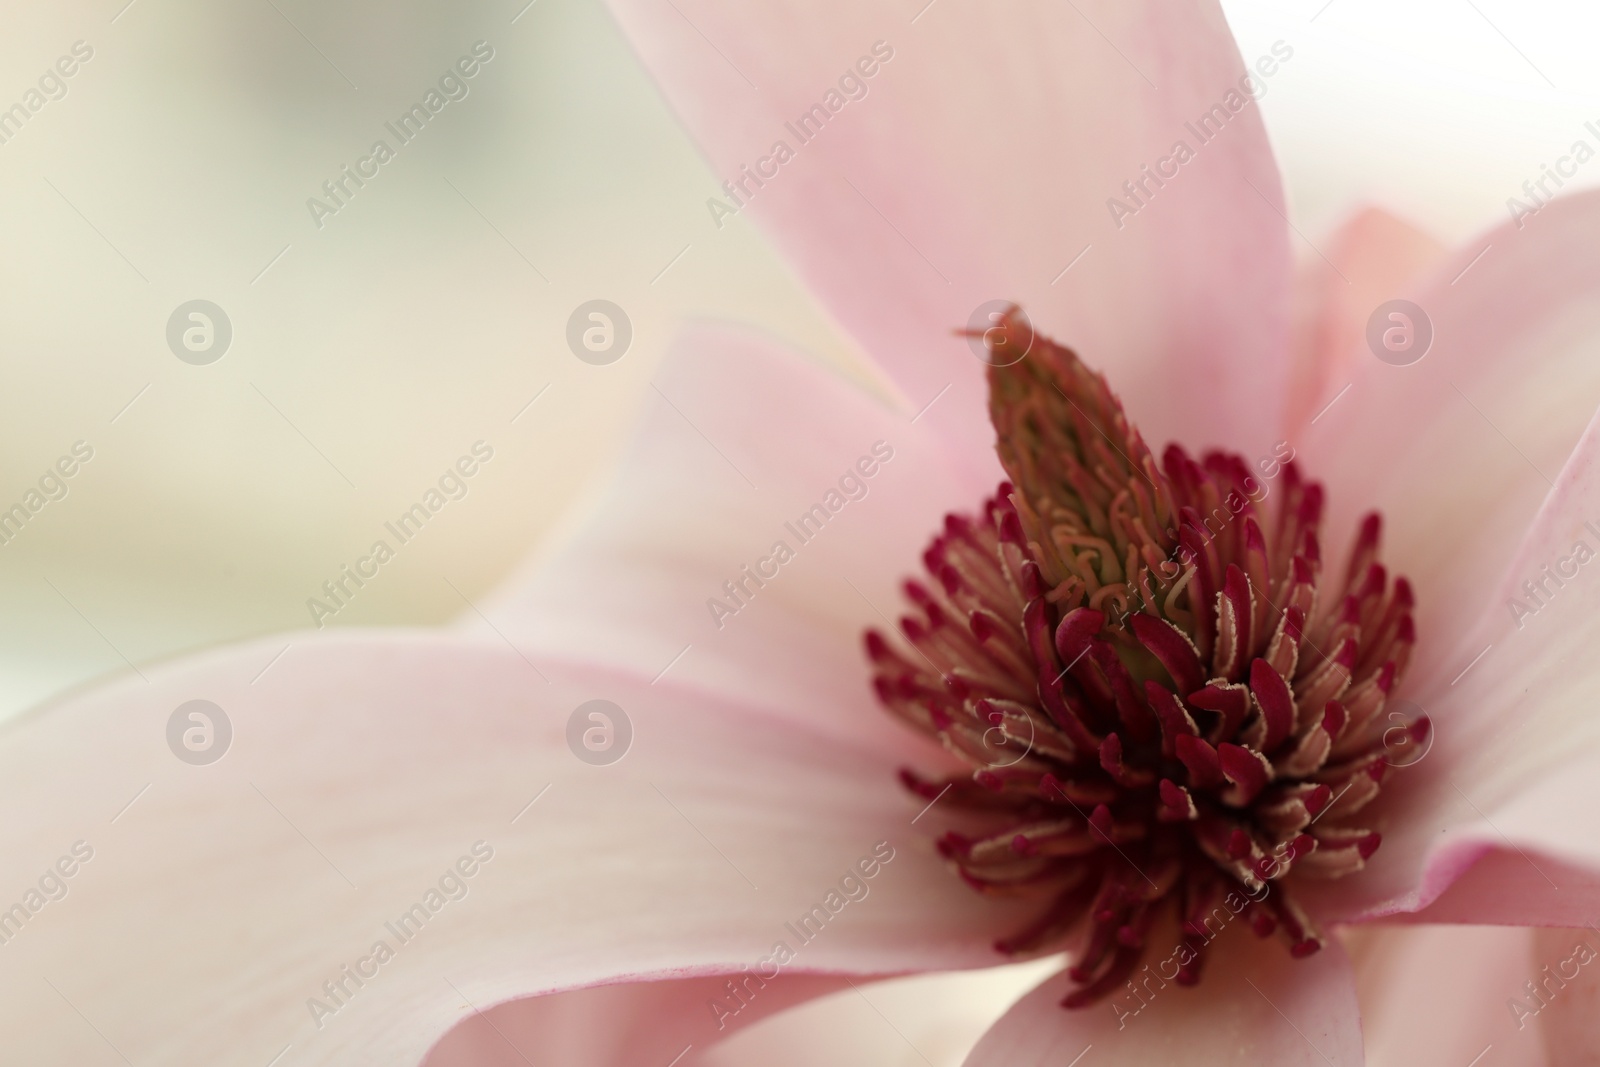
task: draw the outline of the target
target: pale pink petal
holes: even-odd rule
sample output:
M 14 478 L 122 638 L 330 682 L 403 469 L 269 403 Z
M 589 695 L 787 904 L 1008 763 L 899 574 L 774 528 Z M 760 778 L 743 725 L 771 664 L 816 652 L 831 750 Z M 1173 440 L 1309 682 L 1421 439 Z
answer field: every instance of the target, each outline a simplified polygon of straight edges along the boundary
M 1525 1021 L 1529 1010 L 1534 1012 L 1533 1019 L 1543 1038 L 1549 1067 L 1592 1067 L 1600 1050 L 1600 936 L 1592 927 L 1580 929 L 1547 929 L 1534 931 L 1529 978 L 1536 988 L 1520 993 L 1522 1010 L 1516 1014 Z
M 827 370 L 746 331 L 704 325 L 687 333 L 657 377 L 655 395 L 611 485 L 561 542 L 480 606 L 495 629 L 532 648 L 740 694 L 743 704 L 846 737 L 875 738 L 887 745 L 911 745 L 913 735 L 876 705 L 860 642 L 867 625 L 891 631 L 902 610 L 901 581 L 920 567 L 920 555 L 950 509 L 974 512 L 1003 476 L 991 449 L 954 463 L 925 418 L 913 423 Z M 469 610 L 461 623 L 491 633 L 485 620 Z
M 676 1055 L 684 1056 L 677 1067 L 696 1067 L 714 1044 L 755 1023 L 804 1001 L 850 987 L 846 977 L 803 974 L 754 983 L 740 974 L 618 983 L 516 1000 L 478 1011 L 450 1030 L 428 1054 L 422 1067 L 525 1067 L 530 1063 L 581 1067 L 656 1063 L 663 1067 Z M 736 979 L 749 982 L 740 992 L 743 1004 L 728 992 L 727 983 Z
M 1063 6 L 1014 0 L 984 4 L 797 2 L 744 3 L 739 0 L 612 0 L 623 28 L 708 157 L 718 180 L 746 181 L 743 210 L 763 224 L 847 331 L 895 377 L 910 412 L 951 386 L 929 417 L 965 449 L 989 444 L 981 368 L 963 340 L 951 336 L 985 300 L 1015 300 L 1027 307 L 1037 327 L 1078 348 L 1091 364 L 1107 370 L 1151 440 L 1261 447 L 1280 423 L 1288 313 L 1289 256 L 1279 177 L 1257 110 L 1240 86 L 1245 70 L 1218 5 L 1089 0 Z M 865 97 L 849 102 L 839 86 L 861 63 Z M 815 104 L 828 116 L 820 131 L 792 131 Z M 1280 42 L 1261 70 L 1293 62 L 1293 44 Z M 706 232 L 747 220 L 719 218 L 707 207 Z M 1199 136 L 1191 130 L 1215 106 L 1221 118 Z M 761 187 L 742 175 L 741 165 L 766 170 Z M 1194 157 L 1179 166 L 1173 152 L 1180 141 Z M 1115 197 L 1137 213 L 1120 216 L 1109 207 Z M 1135 180 L 1149 192 L 1130 197 L 1123 184 Z M 1168 178 L 1146 178 L 1144 166 L 1167 170 Z M 794 155 L 779 165 L 778 141 Z
M 1533 925 L 1572 925 L 1600 914 L 1600 835 L 1594 834 L 1592 812 L 1600 796 L 1600 762 L 1594 740 L 1573 729 L 1570 743 L 1553 743 L 1543 752 L 1531 751 L 1525 742 L 1499 749 L 1523 775 L 1480 779 L 1448 773 L 1442 760 L 1435 773 L 1418 774 L 1414 788 L 1409 779 L 1381 824 L 1386 839 L 1379 855 L 1327 914 L 1374 916 L 1416 911 L 1415 921 Z M 1593 678 L 1560 694 L 1540 693 L 1559 702 L 1574 698 L 1573 688 L 1593 693 L 1597 687 Z
M 1535 941 L 1541 932 L 1517 927 L 1473 927 L 1430 925 L 1410 927 L 1370 926 L 1349 933 L 1348 944 L 1354 966 L 1368 1067 L 1412 1067 L 1417 1064 L 1492 1064 L 1496 1067 L 1542 1067 L 1546 1062 L 1538 1028 L 1531 1019 L 1508 1010 L 1508 1001 L 1524 996 L 1523 983 L 1536 977 L 1543 960 L 1536 961 Z M 1569 950 L 1574 935 L 1565 931 Z
M 1427 234 L 1380 208 L 1369 207 L 1354 214 L 1314 251 L 1304 251 L 1297 265 L 1291 349 L 1293 361 L 1286 420 L 1289 427 L 1305 426 L 1352 377 L 1357 362 L 1371 356 L 1362 339 L 1371 310 L 1401 292 L 1446 257 L 1448 250 Z
M 1363 512 L 1376 508 L 1386 517 L 1384 563 L 1411 578 L 1417 589 L 1419 643 L 1408 690 L 1446 686 L 1480 648 L 1467 648 L 1463 632 L 1492 609 L 1496 584 L 1600 400 L 1600 258 L 1592 253 L 1600 234 L 1600 191 L 1557 200 L 1519 230 L 1508 224 L 1468 243 L 1415 289 L 1393 294 L 1416 301 L 1432 321 L 1434 338 L 1428 355 L 1410 366 L 1390 366 L 1369 353 L 1359 359 L 1348 390 L 1313 425 L 1289 434 L 1309 474 L 1328 484 L 1331 522 L 1324 550 L 1341 566 L 1351 530 Z M 1347 383 L 1335 381 L 1329 389 L 1333 395 Z
M 1061 968 L 1060 956 L 1030 962 L 970 971 L 923 974 L 869 982 L 853 981 L 836 992 L 780 1014 L 746 1030 L 712 1050 L 701 1067 L 905 1067 L 957 1067 L 988 1028 L 1045 975 Z
M 1141 1064 L 1227 1065 L 1255 1064 L 1357 1067 L 1362 1063 L 1361 1032 L 1355 986 L 1348 959 L 1335 941 L 1310 958 L 1294 961 L 1276 939 L 1259 940 L 1241 923 L 1223 928 L 1207 951 L 1212 954 L 1199 984 L 1185 989 L 1161 977 L 1176 972 L 1176 939 L 1154 946 L 1149 971 L 1137 971 L 1133 980 L 1139 993 L 1126 991 L 1101 1004 L 1074 1011 L 1063 1010 L 1058 1001 L 1073 987 L 1065 973 L 1047 981 L 1021 1001 L 984 1037 L 967 1061 L 968 1067 L 1026 1067 L 1067 1064 L 1091 1046 L 1098 1062 Z
M 1521 851 L 1502 843 L 1478 846 L 1485 849 L 1433 902 L 1417 913 L 1394 915 L 1390 921 L 1430 923 L 1485 923 L 1499 925 L 1532 924 L 1558 926 L 1582 925 L 1594 918 L 1594 902 L 1600 899 L 1600 872 L 1525 849 Z
M 10 977 L 0 1013 L 8 1057 L 19 1062 L 101 1062 L 113 1047 L 138 1064 L 262 1063 L 290 1047 L 293 1064 L 414 1063 L 455 1022 L 514 997 L 608 983 L 690 978 L 755 967 L 783 939 L 798 953 L 783 973 L 881 974 L 988 963 L 995 926 L 1020 920 L 949 879 L 911 821 L 919 806 L 893 780 L 893 764 L 871 749 L 750 715 L 726 696 L 523 656 L 497 640 L 356 632 L 263 640 L 147 670 L 9 725 L 0 752 L 1 836 L 12 874 L 4 901 L 38 913 L 11 918 L 4 952 Z M 593 767 L 569 749 L 568 719 L 581 702 L 614 700 L 632 720 L 633 744 L 619 763 Z M 166 739 L 173 711 L 196 698 L 216 703 L 231 721 L 232 743 L 221 760 L 201 767 L 178 760 Z M 876 849 L 885 857 L 861 900 L 829 902 L 847 872 Z M 67 895 L 32 906 L 29 887 L 58 896 L 44 876 L 68 855 Z M 821 932 L 805 945 L 785 929 L 816 905 L 825 909 Z M 669 1062 L 680 1034 L 664 1027 L 650 1061 Z M 388 929 L 416 904 L 424 910 L 408 938 Z M 364 985 L 343 976 L 343 966 L 367 968 Z M 699 1031 L 713 1040 L 715 1017 L 705 1009 Z M 394 955 L 385 963 L 371 956 L 380 938 Z M 643 1032 L 625 1044 L 630 1056 L 646 1047 Z M 337 1001 L 323 983 L 346 982 Z M 465 855 L 461 878 L 445 879 Z
M 1452 900 L 1449 916 L 1459 921 L 1566 923 L 1600 912 L 1600 882 L 1591 874 L 1551 895 L 1538 884 L 1559 885 L 1539 864 L 1543 856 L 1584 871 L 1600 872 L 1600 836 L 1595 833 L 1592 815 L 1600 798 L 1600 672 L 1594 660 L 1600 620 L 1593 607 L 1600 580 L 1600 420 L 1599 416 L 1589 425 L 1502 577 L 1486 586 L 1487 600 L 1459 655 L 1457 676 L 1409 691 L 1432 719 L 1435 742 L 1422 763 L 1392 771 L 1385 779 L 1384 844 L 1364 872 L 1331 892 L 1341 913 L 1375 915 L 1423 909 L 1491 849 L 1519 853 L 1521 863 L 1501 857 Z M 1532 597 L 1522 584 L 1542 581 L 1545 595 Z

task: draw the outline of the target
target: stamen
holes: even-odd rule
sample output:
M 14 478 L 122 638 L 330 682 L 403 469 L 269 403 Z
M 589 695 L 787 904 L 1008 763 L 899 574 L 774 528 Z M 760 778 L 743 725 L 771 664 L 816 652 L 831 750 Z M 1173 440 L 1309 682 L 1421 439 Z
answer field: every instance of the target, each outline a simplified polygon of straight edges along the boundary
M 1260 936 L 1278 935 L 1294 958 L 1316 953 L 1323 940 L 1295 898 L 1301 880 L 1345 876 L 1361 869 L 1382 841 L 1360 814 L 1378 796 L 1385 767 L 1385 708 L 1401 683 L 1416 640 L 1413 588 L 1379 562 L 1382 524 L 1376 513 L 1363 518 L 1337 583 L 1325 577 L 1319 536 L 1326 495 L 1291 462 L 1282 466 L 1270 502 L 1244 458 L 1216 451 L 1197 459 L 1170 444 L 1157 461 L 1107 385 L 1069 350 L 1037 335 L 1025 359 L 989 369 L 991 412 L 1008 481 L 972 515 L 949 515 L 921 558 L 929 579 L 908 581 L 900 641 L 870 630 L 863 641 L 879 701 L 907 724 L 937 739 L 974 769 L 968 775 L 932 780 L 903 769 L 900 780 L 919 801 L 961 816 L 969 832 L 944 834 L 938 850 L 970 886 L 984 894 L 1038 898 L 1044 903 L 1034 923 L 995 944 L 1002 954 L 1033 952 L 1077 938 L 1068 1008 L 1091 1004 L 1120 986 L 1139 964 L 1161 919 L 1178 924 L 1184 950 L 1175 981 L 1186 986 L 1200 980 L 1222 901 Z M 1421 744 L 1431 727 L 1425 717 L 1405 726 L 1409 741 Z

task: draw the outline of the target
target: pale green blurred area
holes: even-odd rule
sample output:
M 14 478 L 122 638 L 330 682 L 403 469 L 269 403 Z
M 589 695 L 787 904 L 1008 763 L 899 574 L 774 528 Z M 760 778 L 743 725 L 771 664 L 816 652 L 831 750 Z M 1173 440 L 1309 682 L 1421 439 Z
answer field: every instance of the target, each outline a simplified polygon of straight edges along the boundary
M 750 321 L 835 362 L 852 358 L 813 303 L 743 220 L 715 227 L 704 204 L 715 183 L 598 3 L 577 0 L 508 3 L 327 5 L 291 0 L 206 4 L 184 0 L 117 1 L 12 10 L 0 42 L 0 107 L 19 96 L 78 39 L 95 54 L 0 152 L 0 376 L 0 510 L 11 505 L 78 439 L 93 445 L 94 457 L 0 554 L 0 713 L 14 713 L 76 683 L 185 650 L 312 623 L 306 600 L 384 534 L 382 523 L 408 508 L 473 441 L 488 441 L 496 455 L 329 625 L 443 622 L 474 599 L 514 565 L 614 457 L 677 323 L 696 314 Z M 318 230 L 305 201 L 359 156 L 402 113 L 480 39 L 495 51 L 468 87 Z M 590 367 L 566 349 L 565 322 L 576 305 L 599 296 L 627 309 L 635 338 L 620 363 Z M 199 296 L 222 306 L 235 333 L 224 359 L 207 367 L 182 364 L 165 346 L 166 319 L 178 304 Z

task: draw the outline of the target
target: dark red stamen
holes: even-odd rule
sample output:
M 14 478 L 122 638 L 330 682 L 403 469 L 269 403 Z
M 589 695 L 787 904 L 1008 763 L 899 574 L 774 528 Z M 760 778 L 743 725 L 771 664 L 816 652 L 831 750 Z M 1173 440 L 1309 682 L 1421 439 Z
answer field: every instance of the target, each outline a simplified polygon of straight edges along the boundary
M 904 643 L 870 631 L 864 644 L 879 701 L 910 725 L 937 738 L 974 768 L 971 774 L 932 781 L 905 769 L 900 779 L 923 805 L 935 799 L 970 832 L 940 837 L 936 847 L 967 883 L 982 894 L 1036 896 L 1045 903 L 1033 924 L 995 943 L 1002 953 L 1032 952 L 1077 937 L 1068 1008 L 1094 1003 L 1126 981 L 1165 928 L 1185 948 L 1174 981 L 1198 982 L 1221 916 L 1240 915 L 1259 936 L 1278 935 L 1296 959 L 1316 953 L 1324 942 L 1296 900 L 1301 879 L 1338 877 L 1361 869 L 1382 842 L 1365 817 L 1400 736 L 1384 713 L 1416 645 L 1414 590 L 1378 560 L 1382 523 L 1375 513 L 1362 520 L 1342 574 L 1329 575 L 1319 545 L 1325 493 L 1291 462 L 1260 476 L 1244 458 L 1214 451 L 1197 460 L 1173 444 L 1156 460 L 1103 380 L 1066 349 L 1036 335 L 1025 359 L 989 369 L 991 412 L 1008 481 L 972 515 L 950 515 L 922 558 L 930 580 L 905 583 L 912 611 L 899 624 Z M 1422 716 L 1401 730 L 1408 745 L 1422 745 L 1431 727 Z

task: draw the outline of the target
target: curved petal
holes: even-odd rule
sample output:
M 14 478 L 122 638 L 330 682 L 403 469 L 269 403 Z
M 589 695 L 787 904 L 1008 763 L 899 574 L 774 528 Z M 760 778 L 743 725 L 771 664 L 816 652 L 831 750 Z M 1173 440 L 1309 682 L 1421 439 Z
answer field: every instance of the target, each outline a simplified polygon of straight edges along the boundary
M 1502 842 L 1485 846 L 1479 856 L 1426 907 L 1417 912 L 1392 916 L 1390 921 L 1441 924 L 1488 924 L 1504 926 L 1578 926 L 1595 918 L 1595 902 L 1600 899 L 1600 872 L 1531 850 L 1518 851 Z
M 1370 359 L 1363 340 L 1366 323 L 1374 308 L 1393 297 L 1444 259 L 1449 251 L 1425 233 L 1381 208 L 1367 207 L 1347 219 L 1321 246 L 1323 252 L 1304 255 L 1297 266 L 1291 348 L 1293 357 L 1289 399 L 1285 415 L 1289 428 L 1304 426 L 1349 382 L 1364 354 Z
M 1311 426 L 1289 433 L 1310 475 L 1328 483 L 1330 512 L 1328 547 L 1341 561 L 1355 523 L 1364 512 L 1377 507 L 1386 516 L 1384 562 L 1412 579 L 1417 591 L 1419 642 L 1410 675 L 1410 691 L 1446 686 L 1484 645 L 1468 646 L 1464 631 L 1490 612 L 1497 583 L 1600 401 L 1600 259 L 1591 252 L 1600 234 L 1600 191 L 1557 200 L 1519 230 L 1508 224 L 1467 245 L 1418 287 L 1392 294 L 1418 303 L 1433 325 L 1432 349 L 1412 366 L 1390 366 L 1367 354 L 1359 359 L 1348 391 Z
M 1024 998 L 984 1037 L 967 1061 L 968 1067 L 1028 1067 L 1069 1063 L 1092 1046 L 1105 1063 L 1179 1063 L 1200 1067 L 1248 1063 L 1358 1067 L 1364 1061 L 1355 986 L 1348 959 L 1335 941 L 1310 958 L 1293 961 L 1279 941 L 1255 939 L 1241 924 L 1219 932 L 1199 985 L 1185 989 L 1161 978 L 1169 954 L 1154 955 L 1149 971 L 1141 970 L 1131 979 L 1139 992 L 1126 992 L 1104 1003 L 1070 1012 L 1058 1003 L 1071 986 L 1064 971 Z
M 1454 897 L 1451 914 L 1460 920 L 1549 924 L 1600 914 L 1600 842 L 1590 816 L 1600 798 L 1600 720 L 1592 711 L 1600 700 L 1600 666 L 1594 658 L 1600 623 L 1592 607 L 1600 579 L 1600 505 L 1600 418 L 1599 414 L 1585 432 L 1499 582 L 1487 586 L 1493 602 L 1469 634 L 1470 663 L 1464 655 L 1456 679 L 1414 689 L 1415 699 L 1431 717 L 1436 740 L 1423 762 L 1393 771 L 1385 780 L 1384 844 L 1365 871 L 1335 894 L 1344 914 L 1379 915 L 1425 908 L 1467 870 L 1496 848 L 1520 853 L 1520 863 L 1498 862 L 1475 876 L 1473 894 Z M 1538 883 L 1558 884 L 1539 864 L 1542 856 L 1590 873 L 1552 898 Z M 1476 916 L 1469 909 L 1474 901 L 1486 908 Z
M 1349 932 L 1348 941 L 1355 972 L 1367 1061 L 1370 1067 L 1409 1067 L 1419 1063 L 1468 1064 L 1477 1060 L 1501 1067 L 1542 1067 L 1546 1062 L 1535 1020 L 1508 1010 L 1508 1003 L 1526 998 L 1522 983 L 1537 978 L 1542 965 L 1567 955 L 1544 957 L 1534 948 L 1539 931 L 1515 927 L 1467 927 L 1430 925 L 1410 927 L 1372 926 Z M 1569 950 L 1573 933 L 1565 931 Z
M 900 581 L 912 571 L 947 509 L 974 510 L 1004 476 L 990 448 L 963 468 L 952 464 L 925 420 L 908 421 L 828 371 L 746 331 L 706 325 L 687 332 L 659 374 L 653 399 L 611 485 L 552 553 L 539 557 L 462 623 L 489 632 L 487 623 L 527 647 L 739 694 L 745 703 L 845 737 L 876 738 L 886 745 L 910 746 L 913 735 L 876 706 L 860 638 L 866 625 L 888 628 L 901 611 Z
M 573 1067 L 666 1063 L 676 1054 L 685 1067 L 695 1067 L 707 1057 L 695 1054 L 762 1019 L 849 985 L 846 977 L 803 974 L 756 982 L 738 974 L 608 984 L 509 1001 L 475 1013 L 451 1029 L 429 1052 L 421 1067 L 518 1067 L 547 1063 Z M 747 981 L 747 987 L 736 987 L 738 999 L 729 991 L 728 982 Z
M 706 226 L 725 225 L 735 204 L 763 223 L 847 331 L 895 378 L 912 412 L 950 385 L 931 417 L 961 449 L 985 448 L 989 439 L 981 365 L 952 330 L 964 327 L 982 301 L 1022 302 L 1037 325 L 1107 371 L 1153 444 L 1176 437 L 1192 445 L 1227 444 L 1254 451 L 1280 423 L 1288 313 L 1288 249 L 1279 176 L 1237 50 L 1218 5 L 1210 0 L 1177 6 L 1120 0 L 1041 5 L 1020 1 L 918 5 L 787 1 L 753 5 L 732 0 L 612 0 L 623 28 L 727 186 L 712 193 Z M 1294 51 L 1281 41 L 1257 70 L 1276 70 Z
M 614 982 L 688 978 L 755 968 L 784 939 L 796 954 L 781 973 L 878 974 L 989 963 L 994 923 L 1012 920 L 947 876 L 910 822 L 918 806 L 893 782 L 892 765 L 869 749 L 748 715 L 729 698 L 546 661 L 537 667 L 498 641 L 352 632 L 266 640 L 151 669 L 10 725 L 0 741 L 0 804 L 11 813 L 0 832 L 13 871 L 2 928 L 11 979 L 0 1013 L 10 1055 L 24 1062 L 86 1061 L 108 1043 L 138 1064 L 267 1062 L 290 1046 L 294 1064 L 415 1062 L 454 1021 L 513 997 Z M 631 720 L 632 742 L 621 761 L 598 767 L 579 759 L 569 724 L 581 702 L 614 700 Z M 222 759 L 202 766 L 177 758 L 188 714 L 185 703 L 211 700 L 232 725 Z M 845 873 L 877 854 L 866 897 L 841 904 Z M 786 931 L 816 906 L 823 910 L 808 941 Z M 189 720 L 190 743 L 206 751 L 205 722 Z M 713 1014 L 704 1011 L 701 1030 L 714 1038 Z
M 1600 798 L 1600 760 L 1591 741 L 1574 743 L 1572 755 L 1559 748 L 1546 754 L 1545 767 L 1529 771 L 1519 788 L 1504 782 L 1493 783 L 1511 794 L 1497 805 L 1488 789 L 1480 787 L 1475 796 L 1459 783 L 1452 785 L 1453 796 L 1441 795 L 1435 823 L 1438 841 L 1426 855 L 1417 890 L 1404 898 L 1408 907 L 1421 903 L 1429 905 L 1410 918 L 1416 921 L 1537 925 L 1582 925 L 1600 916 L 1600 840 L 1595 836 L 1591 814 Z M 1395 841 L 1403 846 L 1420 834 L 1409 828 Z
M 989 1026 L 1046 974 L 1061 967 L 1060 957 L 981 970 L 918 975 L 870 982 L 853 982 L 839 991 L 772 1018 L 719 1045 L 708 1054 L 702 1067 L 817 1067 L 957 1067 Z

